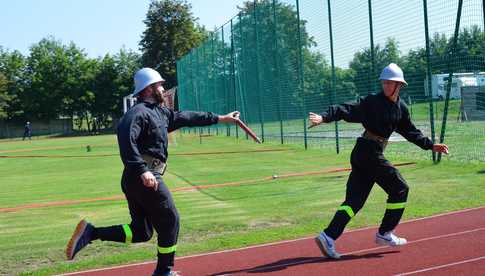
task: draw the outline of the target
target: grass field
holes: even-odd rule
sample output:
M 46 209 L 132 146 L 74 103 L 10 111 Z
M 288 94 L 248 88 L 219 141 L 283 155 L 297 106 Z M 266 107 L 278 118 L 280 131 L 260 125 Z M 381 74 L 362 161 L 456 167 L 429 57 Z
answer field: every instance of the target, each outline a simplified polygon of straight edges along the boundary
M 442 157 L 447 160 L 470 162 L 485 162 L 485 121 L 459 121 L 460 100 L 450 100 L 444 142 L 449 146 L 452 154 Z M 308 143 L 310 147 L 336 151 L 335 123 L 319 125 L 307 131 Z M 355 142 L 355 138 L 361 135 L 363 131 L 363 125 L 341 121 L 338 123 L 339 135 L 339 149 L 345 151 L 351 151 Z M 304 119 L 282 121 L 284 143 L 288 143 L 300 146 L 304 146 Z M 412 121 L 426 136 L 431 137 L 431 125 L 429 117 L 429 103 L 418 103 L 408 107 L 412 115 Z M 419 160 L 429 160 L 431 156 L 430 152 L 425 152 L 411 143 L 403 143 L 399 142 L 388 148 L 387 155 L 399 157 L 403 154 Z M 281 132 L 280 121 L 275 122 L 264 122 L 264 136 L 260 123 L 249 123 L 250 127 L 261 137 L 266 141 L 280 143 L 281 139 Z M 445 104 L 443 100 L 433 103 L 435 126 L 435 141 L 439 143 Z M 202 131 L 203 135 L 211 134 L 226 135 L 228 126 L 217 125 L 213 128 L 192 129 L 191 133 Z M 229 132 L 231 136 L 236 136 L 236 130 L 233 126 Z M 396 138 L 404 139 L 395 133 Z
M 232 186 L 173 193 L 182 220 L 178 256 L 313 235 L 326 226 L 344 196 L 347 172 L 341 172 L 271 180 L 260 180 L 250 185 Z M 122 195 L 119 182 L 122 168 L 114 135 L 0 142 L 0 156 L 31 156 L 27 158 L 0 158 L 0 208 L 68 200 L 86 199 Z M 130 222 L 125 200 L 113 200 L 43 208 L 26 209 L 15 212 L 0 212 L 0 275 L 28 274 L 43 275 L 154 259 L 156 251 L 155 238 L 149 243 L 131 245 L 95 242 L 80 253 L 74 262 L 65 261 L 64 247 L 79 219 L 86 218 L 96 225 L 103 226 Z M 164 178 L 170 188 L 212 184 L 264 178 L 273 175 L 348 167 L 349 147 L 337 156 L 334 149 L 314 148 L 305 151 L 301 145 L 279 145 L 276 141 L 258 145 L 246 140 L 232 137 L 204 137 L 201 144 L 198 136 L 177 134 L 177 144 L 171 146 L 168 172 Z M 404 219 L 416 218 L 458 209 L 485 205 L 485 164 L 481 162 L 457 162 L 447 159 L 438 165 L 421 158 L 416 165 L 399 168 L 411 188 Z M 363 210 L 351 221 L 348 228 L 353 228 L 378 224 L 385 208 L 385 193 L 376 186 Z M 389 157 L 394 163 L 412 161 L 413 155 L 392 153 Z M 240 151 L 240 153 L 200 155 L 178 155 L 186 153 Z M 279 150 L 256 153 L 251 151 L 260 149 Z M 86 152 L 86 145 L 91 145 L 92 151 Z M 398 147 L 402 144 L 391 144 L 390 147 Z

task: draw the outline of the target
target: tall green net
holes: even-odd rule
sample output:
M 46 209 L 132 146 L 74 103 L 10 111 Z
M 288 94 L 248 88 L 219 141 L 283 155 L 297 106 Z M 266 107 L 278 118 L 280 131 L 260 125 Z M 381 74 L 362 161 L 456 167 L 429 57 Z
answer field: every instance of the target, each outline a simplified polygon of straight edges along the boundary
M 483 0 L 450 1 L 442 0 L 423 0 L 401 1 L 369 0 L 337 1 L 333 0 L 263 0 L 244 3 L 239 14 L 211 34 L 207 40 L 177 62 L 179 107 L 184 110 L 206 110 L 223 114 L 233 110 L 241 110 L 241 116 L 265 142 L 290 143 L 334 149 L 338 152 L 350 150 L 363 129 L 361 125 L 340 122 L 307 129 L 307 112 L 322 113 L 329 105 L 355 100 L 361 96 L 381 92 L 378 77 L 383 67 L 392 62 L 400 64 L 409 85 L 401 91 L 401 98 L 409 106 L 414 123 L 428 136 L 433 137 L 436 142 L 442 141 L 450 146 L 451 154 L 445 157 L 434 156 L 405 141 L 397 134 L 392 136 L 388 153 L 423 158 L 485 161 L 485 9 Z M 190 130 L 200 134 L 229 135 L 244 139 L 245 135 L 233 125 Z

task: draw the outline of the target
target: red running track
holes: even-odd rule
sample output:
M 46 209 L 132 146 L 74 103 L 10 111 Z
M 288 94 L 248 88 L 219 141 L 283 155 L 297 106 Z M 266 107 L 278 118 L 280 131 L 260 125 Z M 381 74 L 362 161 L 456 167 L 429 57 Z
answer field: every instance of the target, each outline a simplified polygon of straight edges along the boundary
M 341 260 L 332 260 L 322 257 L 312 237 L 245 248 L 177 258 L 175 270 L 184 276 L 207 275 L 371 275 L 485 275 L 485 206 L 419 219 L 402 222 L 395 233 L 408 238 L 408 244 L 400 247 L 385 247 L 374 244 L 375 227 L 366 228 L 345 232 L 338 241 L 337 246 L 338 251 L 344 254 Z M 154 261 L 145 263 L 135 264 L 68 274 L 63 275 L 87 275 L 91 276 L 118 275 L 151 275 L 155 265 Z

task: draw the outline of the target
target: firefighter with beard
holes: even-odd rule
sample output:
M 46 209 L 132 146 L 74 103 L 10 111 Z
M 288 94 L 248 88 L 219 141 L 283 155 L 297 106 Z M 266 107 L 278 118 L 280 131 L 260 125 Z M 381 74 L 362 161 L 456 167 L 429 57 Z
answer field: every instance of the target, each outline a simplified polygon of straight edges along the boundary
M 137 97 L 137 103 L 123 117 L 118 125 L 117 134 L 120 153 L 124 168 L 121 182 L 121 186 L 127 200 L 131 218 L 131 223 L 106 227 L 97 227 L 83 219 L 79 222 L 66 249 L 67 258 L 71 260 L 83 248 L 94 240 L 112 241 L 127 243 L 134 243 L 145 242 L 151 239 L 154 228 L 158 236 L 157 265 L 153 275 L 178 275 L 172 269 L 174 265 L 174 261 L 179 231 L 179 215 L 170 192 L 162 178 L 165 170 L 168 156 L 168 133 L 182 127 L 191 126 L 207 126 L 221 122 L 228 123 L 235 123 L 239 116 L 237 111 L 221 116 L 210 112 L 174 111 L 162 106 L 164 90 L 163 86 L 164 80 L 158 72 L 150 68 L 142 68 L 134 75 L 135 89 L 133 96 Z

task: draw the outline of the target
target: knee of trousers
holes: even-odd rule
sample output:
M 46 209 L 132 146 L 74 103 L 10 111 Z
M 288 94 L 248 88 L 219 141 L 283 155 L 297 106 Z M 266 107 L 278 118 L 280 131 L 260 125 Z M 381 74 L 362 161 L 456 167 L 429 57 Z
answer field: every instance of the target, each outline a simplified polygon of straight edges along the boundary
M 152 238 L 153 234 L 153 230 L 151 226 L 147 225 L 147 223 L 143 223 L 133 224 L 134 223 L 130 224 L 130 228 L 131 228 L 133 233 L 133 237 L 132 242 L 135 243 L 140 242 L 144 242 L 148 241 Z
M 409 188 L 407 184 L 404 182 L 403 181 L 400 185 L 400 186 L 396 191 L 391 194 L 389 194 L 389 202 L 406 202 L 408 197 Z
M 169 225 L 171 225 L 176 228 L 180 227 L 179 226 L 180 221 L 180 217 L 178 211 L 175 207 L 173 207 L 169 209 L 168 214 Z
M 159 235 L 162 233 L 170 233 L 174 234 L 179 232 L 178 231 L 180 223 L 180 218 L 179 214 L 177 210 L 174 206 L 170 206 L 172 207 L 166 208 L 161 214 L 160 212 L 159 218 L 154 220 L 153 224 Z
M 178 239 L 179 230 L 180 226 L 180 217 L 178 212 L 175 208 L 174 211 L 174 230 L 175 238 Z
M 154 222 L 154 226 L 157 232 L 158 236 L 158 246 L 163 248 L 170 247 L 176 245 L 178 239 L 180 224 L 180 220 L 178 212 L 175 208 L 171 208 L 165 212 L 159 221 Z

